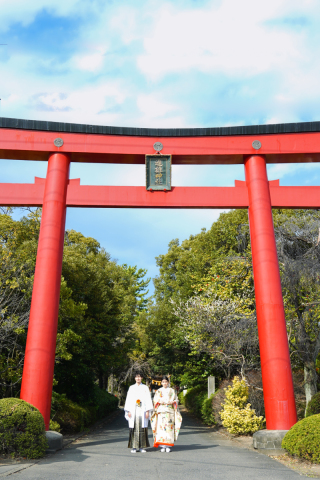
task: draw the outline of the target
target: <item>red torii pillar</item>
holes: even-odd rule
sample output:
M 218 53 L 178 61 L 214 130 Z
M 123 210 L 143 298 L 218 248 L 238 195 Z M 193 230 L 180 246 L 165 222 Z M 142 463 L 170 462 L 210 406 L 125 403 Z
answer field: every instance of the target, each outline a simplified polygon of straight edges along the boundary
M 43 203 L 42 215 L 33 288 L 30 316 L 20 397 L 39 409 L 44 418 L 46 430 L 49 430 L 52 389 L 57 331 L 64 237 L 66 214 L 66 199 L 69 177 L 70 159 L 69 155 L 62 153 L 54 153 L 49 156 Z
M 280 277 L 278 259 L 275 239 L 269 188 L 265 158 L 261 155 L 253 155 L 245 159 L 245 170 L 249 201 L 249 218 L 257 317 L 264 398 L 267 430 L 289 430 L 297 421 L 292 375 Z

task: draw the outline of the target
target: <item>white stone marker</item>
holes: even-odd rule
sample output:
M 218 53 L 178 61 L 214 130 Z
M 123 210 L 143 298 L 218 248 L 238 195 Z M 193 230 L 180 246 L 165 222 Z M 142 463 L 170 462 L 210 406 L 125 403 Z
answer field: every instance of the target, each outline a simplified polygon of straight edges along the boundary
M 213 376 L 209 376 L 208 379 L 208 399 L 214 392 L 215 394 L 215 377 Z

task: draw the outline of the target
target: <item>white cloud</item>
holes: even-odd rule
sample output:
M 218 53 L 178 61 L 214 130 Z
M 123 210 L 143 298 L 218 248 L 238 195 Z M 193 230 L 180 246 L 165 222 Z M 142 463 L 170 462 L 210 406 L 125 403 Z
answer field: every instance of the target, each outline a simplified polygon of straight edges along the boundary
M 141 16 L 139 9 L 127 6 L 122 6 L 117 9 L 117 12 L 113 15 L 109 21 L 109 27 L 118 33 L 116 34 L 122 37 L 123 44 L 127 45 L 141 36 L 142 32 L 138 33 Z
M 122 89 L 114 82 L 106 83 L 100 85 L 84 87 L 63 95 L 56 92 L 41 94 L 36 97 L 40 109 L 58 114 L 61 119 L 61 111 L 65 120 L 79 123 L 88 123 L 97 122 L 97 115 L 103 118 L 98 123 L 102 123 L 105 121 L 113 123 L 118 116 L 112 113 L 108 113 L 108 107 L 121 104 L 125 99 L 125 95 Z
M 176 109 L 176 106 L 171 104 L 166 103 L 157 98 L 153 95 L 147 95 L 143 94 L 138 96 L 137 101 L 137 105 L 140 111 L 145 115 L 152 117 L 165 116 L 163 115 L 169 114 Z
M 76 68 L 86 71 L 93 72 L 100 70 L 103 65 L 104 61 L 104 54 L 102 53 L 92 53 L 94 54 L 83 55 L 79 55 L 75 56 L 73 60 L 75 64 Z
M 294 30 L 272 21 L 286 17 L 308 16 L 311 23 L 319 17 L 319 4 L 314 0 L 305 1 L 302 6 L 298 0 L 271 0 L 257 4 L 256 0 L 222 0 L 218 2 L 207 2 L 206 6 L 184 7 L 173 2 L 158 3 L 148 0 L 142 6 L 128 5 L 126 1 L 120 4 L 67 0 L 63 3 L 50 0 L 13 0 L 9 2 L 0 1 L 2 27 L 19 22 L 29 24 L 42 9 L 61 16 L 77 15 L 78 27 L 74 44 L 78 49 L 58 59 L 50 51 L 48 55 L 16 50 L 1 66 L 2 115 L 89 123 L 139 126 L 144 127 L 175 127 L 259 123 L 261 117 L 269 123 L 301 120 L 301 112 L 309 102 L 310 120 L 317 119 L 318 108 L 312 106 L 319 97 L 320 67 L 318 59 L 320 52 L 320 42 L 314 41 L 315 29 L 311 26 L 306 29 Z M 218 96 L 224 82 L 216 84 L 216 74 L 225 77 L 229 95 L 224 103 Z M 195 71 L 199 76 L 197 82 L 187 81 Z M 160 90 L 155 81 L 164 77 L 165 81 Z M 90 7 L 94 12 L 88 22 L 86 12 Z M 261 84 L 266 84 L 267 94 L 261 94 Z M 206 84 L 202 84 L 201 72 L 206 74 Z M 234 87 L 228 83 L 233 79 L 240 82 Z M 212 114 L 208 115 L 207 105 L 212 105 Z M 269 77 L 274 83 L 269 90 Z M 148 81 L 141 80 L 141 71 Z M 138 75 L 133 65 L 140 67 Z M 180 75 L 181 92 L 177 81 Z M 98 3 L 100 10 L 97 16 Z
M 137 60 L 139 68 L 148 78 L 155 79 L 166 74 L 194 69 L 204 72 L 223 72 L 229 74 L 240 74 L 245 77 L 277 68 L 293 65 L 304 58 L 301 49 L 302 34 L 288 30 L 269 28 L 264 22 L 288 11 L 292 12 L 297 5 L 297 1 L 279 0 L 262 1 L 258 7 L 256 0 L 225 0 L 220 2 L 218 7 L 191 9 L 182 11 L 168 3 L 160 7 L 154 14 L 154 23 L 151 33 L 144 40 L 145 52 L 140 55 Z
M 181 128 L 185 126 L 185 122 L 182 117 L 176 114 L 180 112 L 180 106 L 170 103 L 165 102 L 160 94 L 153 93 L 155 94 L 142 94 L 138 95 L 136 103 L 141 115 L 138 118 L 138 125 L 147 127 L 170 128 L 176 127 Z

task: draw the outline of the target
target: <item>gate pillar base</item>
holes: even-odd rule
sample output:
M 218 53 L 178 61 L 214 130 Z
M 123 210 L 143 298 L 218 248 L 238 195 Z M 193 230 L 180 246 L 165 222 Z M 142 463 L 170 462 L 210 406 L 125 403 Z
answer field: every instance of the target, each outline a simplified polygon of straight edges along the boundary
M 48 448 L 45 453 L 53 453 L 58 450 L 61 450 L 63 447 L 63 435 L 55 431 L 50 431 L 50 430 L 45 432 L 47 443 L 48 441 Z
M 267 430 L 262 430 L 258 431 L 253 434 L 253 447 L 261 453 L 269 455 L 273 455 L 277 456 L 286 453 L 286 450 L 281 447 L 282 441 L 284 437 L 288 430 L 269 430 L 265 429 Z

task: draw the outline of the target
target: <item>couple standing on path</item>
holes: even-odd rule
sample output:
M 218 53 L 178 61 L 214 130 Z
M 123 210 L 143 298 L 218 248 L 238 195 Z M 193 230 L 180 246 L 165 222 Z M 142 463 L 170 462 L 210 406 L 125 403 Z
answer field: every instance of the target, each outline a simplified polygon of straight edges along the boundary
M 163 387 L 156 391 L 153 406 L 149 388 L 141 383 L 143 375 L 139 371 L 135 375 L 136 383 L 129 388 L 124 408 L 125 412 L 125 417 L 129 424 L 129 439 L 128 448 L 132 448 L 131 453 L 141 452 L 145 454 L 146 448 L 150 447 L 148 436 L 148 422 L 150 418 L 154 440 L 154 447 L 160 447 L 160 451 L 169 453 L 178 437 L 182 420 L 178 407 L 178 401 L 174 390 L 170 388 L 168 378 L 164 376 L 161 383 Z

